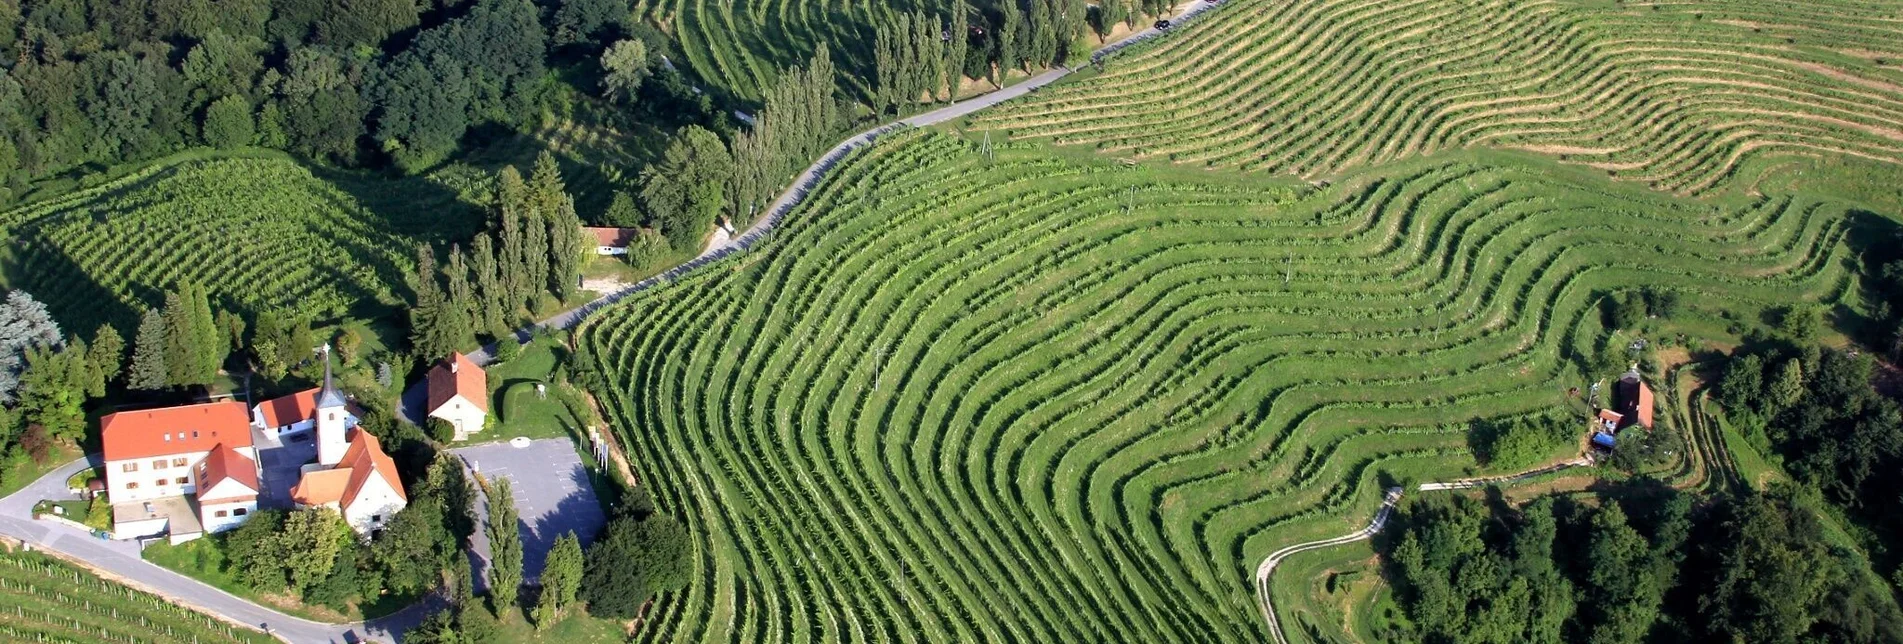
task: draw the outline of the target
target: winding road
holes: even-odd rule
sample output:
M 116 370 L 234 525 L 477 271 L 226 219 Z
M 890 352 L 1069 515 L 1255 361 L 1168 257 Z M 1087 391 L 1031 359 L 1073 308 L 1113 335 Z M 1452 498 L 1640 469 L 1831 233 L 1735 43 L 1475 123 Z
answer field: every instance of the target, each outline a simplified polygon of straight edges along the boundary
M 1272 605 L 1269 582 L 1274 568 L 1286 558 L 1303 552 L 1365 540 L 1380 532 L 1403 494 L 1402 488 L 1396 487 L 1387 489 L 1384 502 L 1369 525 L 1355 532 L 1336 538 L 1307 542 L 1288 546 L 1272 553 L 1259 564 L 1256 574 L 1256 583 L 1263 615 L 1277 644 L 1287 644 L 1287 640 Z

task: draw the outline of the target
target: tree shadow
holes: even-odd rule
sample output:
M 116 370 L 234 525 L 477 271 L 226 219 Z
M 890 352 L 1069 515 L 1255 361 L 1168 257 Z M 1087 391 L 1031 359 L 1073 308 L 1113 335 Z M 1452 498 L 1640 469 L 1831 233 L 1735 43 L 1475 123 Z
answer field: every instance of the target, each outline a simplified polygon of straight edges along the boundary
M 525 580 L 538 579 L 546 560 L 547 555 L 557 539 L 566 533 L 574 532 L 584 549 L 592 543 L 596 534 L 606 523 L 606 516 L 594 494 L 591 480 L 584 466 L 579 462 L 566 474 L 577 489 L 559 500 L 554 507 L 533 518 L 524 518 L 519 521 L 522 532 L 523 550 L 523 575 Z

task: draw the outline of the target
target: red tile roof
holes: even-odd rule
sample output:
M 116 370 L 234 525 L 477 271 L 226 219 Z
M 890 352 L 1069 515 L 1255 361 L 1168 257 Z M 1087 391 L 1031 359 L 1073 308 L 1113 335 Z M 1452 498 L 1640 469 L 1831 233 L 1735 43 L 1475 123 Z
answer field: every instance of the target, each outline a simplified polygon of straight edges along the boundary
M 200 464 L 201 470 L 197 489 L 200 500 L 207 500 L 206 494 L 224 480 L 231 479 L 243 484 L 248 490 L 250 495 L 255 495 L 259 489 L 256 462 L 226 445 L 220 442 Z
M 366 431 L 358 430 L 338 467 L 348 467 L 352 472 L 344 491 L 345 509 L 348 509 L 348 503 L 355 500 L 363 487 L 373 475 L 380 477 L 407 503 L 407 495 L 401 484 L 393 461 L 381 448 L 379 440 Z
M 1599 420 L 1616 424 L 1622 419 L 1622 415 L 1609 409 L 1601 409 L 1597 416 Z
M 637 228 L 591 227 L 584 227 L 583 230 L 595 238 L 599 246 L 618 248 L 624 248 L 637 237 L 641 229 Z
M 318 387 L 262 402 L 258 407 L 264 422 L 266 428 L 279 428 L 315 418 L 316 398 L 319 388 Z
M 488 413 L 486 374 L 483 369 L 461 353 L 455 353 L 432 368 L 427 377 L 428 399 L 427 412 L 434 412 L 456 395 L 462 395 L 481 411 Z
M 104 459 L 111 461 L 210 451 L 221 443 L 233 449 L 249 447 L 253 445 L 247 411 L 243 403 L 234 400 L 157 409 L 121 412 L 107 415 L 100 420 Z
M 407 503 L 407 495 L 400 483 L 393 460 L 382 450 L 378 439 L 363 430 L 357 430 L 345 454 L 337 465 L 330 469 L 312 471 L 304 474 L 292 491 L 293 502 L 306 506 L 317 506 L 329 503 L 340 503 L 340 509 L 347 510 L 373 475 L 381 478 Z
M 1649 429 L 1653 427 L 1654 393 L 1642 380 L 1638 387 L 1638 398 L 1637 403 L 1638 423 Z

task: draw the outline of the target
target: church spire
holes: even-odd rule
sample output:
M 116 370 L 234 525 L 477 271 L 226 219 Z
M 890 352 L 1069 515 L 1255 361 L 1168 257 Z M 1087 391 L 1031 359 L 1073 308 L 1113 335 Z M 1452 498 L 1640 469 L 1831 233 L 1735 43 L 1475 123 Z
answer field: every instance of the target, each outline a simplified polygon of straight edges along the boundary
M 324 377 L 322 385 L 316 399 L 316 407 L 320 409 L 336 407 L 341 407 L 345 405 L 345 399 L 339 390 L 334 386 L 330 360 L 332 351 L 330 343 L 326 343 L 321 350 L 324 357 Z

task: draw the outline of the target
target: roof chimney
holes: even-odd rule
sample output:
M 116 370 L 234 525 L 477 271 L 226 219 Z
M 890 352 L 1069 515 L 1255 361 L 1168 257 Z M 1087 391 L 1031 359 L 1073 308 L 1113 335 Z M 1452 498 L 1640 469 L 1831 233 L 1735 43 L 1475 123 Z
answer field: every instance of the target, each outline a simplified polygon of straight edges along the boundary
M 453 374 L 459 372 L 459 361 L 455 360 L 453 355 L 449 361 L 449 371 Z

